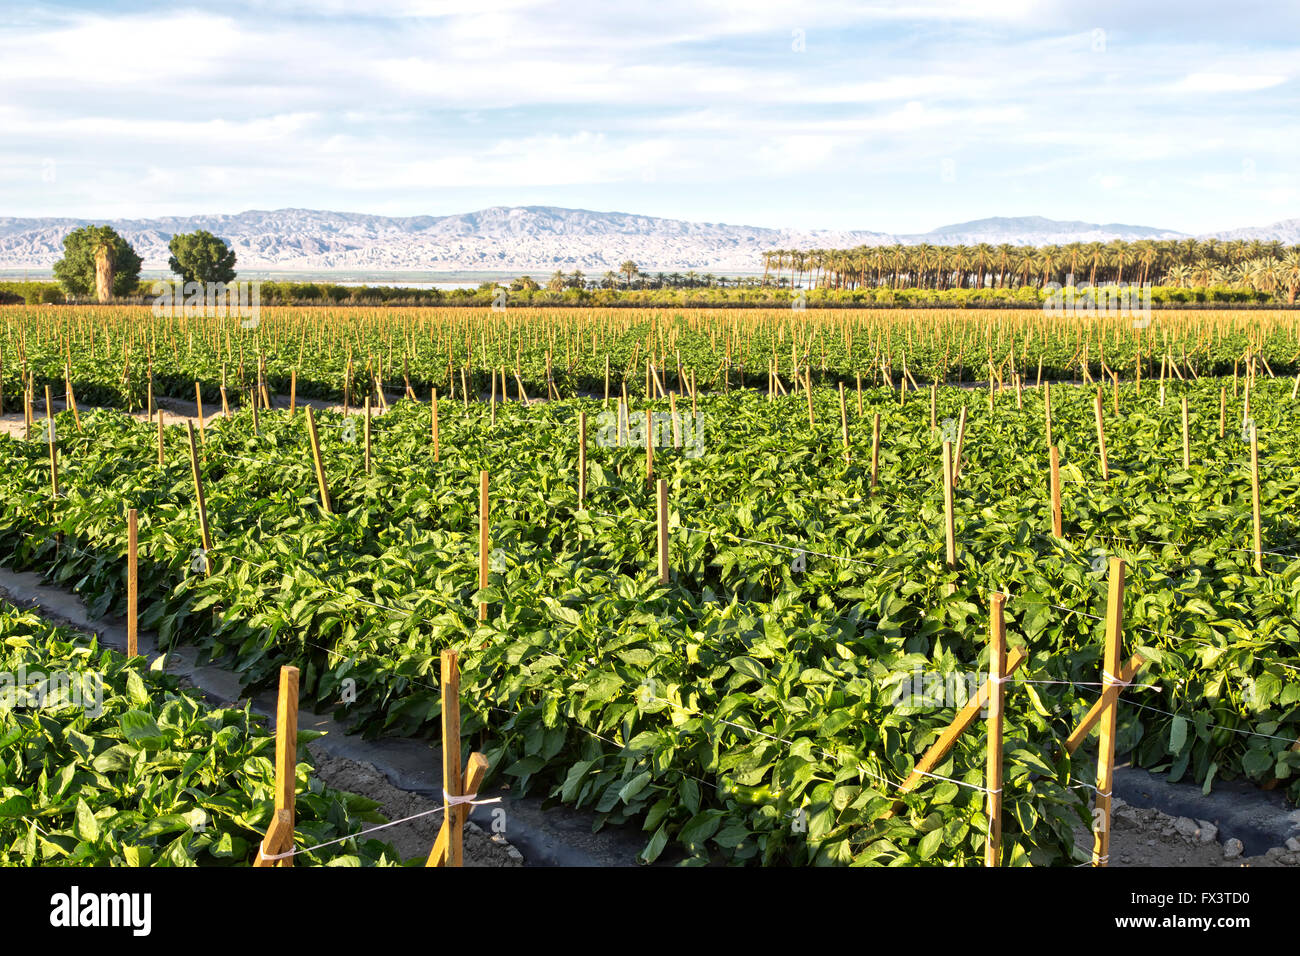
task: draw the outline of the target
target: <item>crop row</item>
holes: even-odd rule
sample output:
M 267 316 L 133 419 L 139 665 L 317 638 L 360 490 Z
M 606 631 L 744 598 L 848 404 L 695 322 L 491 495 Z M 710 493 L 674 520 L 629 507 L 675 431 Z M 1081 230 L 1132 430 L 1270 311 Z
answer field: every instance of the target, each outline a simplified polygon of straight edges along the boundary
M 111 412 L 58 417 L 60 497 L 52 502 L 44 443 L 0 440 L 0 471 L 12 491 L 0 504 L 0 546 L 16 567 L 34 567 L 85 594 L 99 613 L 123 608 L 124 508 L 141 511 L 143 625 L 235 667 L 251 687 L 265 685 L 282 662 L 300 665 L 304 697 L 374 733 L 416 734 L 436 729 L 438 650 L 461 651 L 468 734 L 483 734 L 496 776 L 648 831 L 647 860 L 673 846 L 692 860 L 889 863 L 979 860 L 984 836 L 979 739 L 963 739 L 936 773 L 948 778 L 903 797 L 908 812 L 889 816 L 900 782 L 950 718 L 953 702 L 900 702 L 899 691 L 922 674 L 945 680 L 984 670 L 990 591 L 1005 591 L 1010 642 L 1030 653 L 1023 679 L 1007 696 L 1006 858 L 1044 864 L 1072 859 L 1072 827 L 1086 823 L 1087 752 L 1068 757 L 1058 745 L 1097 695 L 1107 553 L 1129 561 L 1126 647 L 1153 662 L 1160 689 L 1131 689 L 1121 707 L 1120 744 L 1138 763 L 1211 786 L 1217 778 L 1280 779 L 1298 796 L 1295 752 L 1300 561 L 1294 558 L 1300 475 L 1284 458 L 1296 435 L 1287 383 L 1258 378 L 1249 412 L 1261 444 L 1264 572 L 1254 570 L 1248 445 L 1241 438 L 1244 395 L 1228 400 L 1220 439 L 1220 383 L 1170 384 L 1163 406 L 1153 385 L 1121 385 L 1106 419 L 1110 479 L 1099 478 L 1092 391 L 1062 386 L 1052 389 L 1053 436 L 1063 455 L 1065 537 L 1052 537 L 1042 390 L 994 396 L 941 387 L 932 428 L 928 397 L 865 387 L 861 414 L 850 392 L 847 461 L 836 391 L 815 389 L 811 424 L 806 396 L 716 395 L 701 399 L 702 453 L 655 448 L 655 477 L 667 479 L 672 505 L 670 582 L 654 575 L 654 502 L 642 447 L 588 447 L 587 500 L 577 501 L 577 412 L 600 415 L 602 402 L 582 399 L 527 406 L 440 405 L 441 451 L 434 461 L 429 404 L 402 402 L 372 422 L 372 469 L 367 473 L 360 431 L 330 412 L 319 417 L 334 515 L 320 509 L 301 412 L 210 422 L 200 462 L 214 540 L 211 573 L 205 573 L 186 446 L 174 433 L 159 467 L 154 430 Z M 965 405 L 968 421 L 956 498 L 957 564 L 945 562 L 940 443 Z M 492 575 L 479 590 L 476 483 L 481 469 L 491 474 Z M 1188 397 L 1193 464 L 1183 468 L 1179 399 Z M 872 488 L 871 434 L 880 415 L 879 483 Z

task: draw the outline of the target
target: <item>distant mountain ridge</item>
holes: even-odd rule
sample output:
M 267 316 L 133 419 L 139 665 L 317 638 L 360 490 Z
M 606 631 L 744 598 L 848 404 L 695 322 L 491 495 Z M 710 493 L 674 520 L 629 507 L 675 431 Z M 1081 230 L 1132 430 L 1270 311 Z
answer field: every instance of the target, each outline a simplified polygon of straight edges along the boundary
M 231 242 L 245 270 L 323 272 L 350 271 L 515 271 L 548 274 L 556 270 L 604 273 L 631 258 L 644 271 L 761 272 L 763 251 L 777 249 L 839 248 L 888 244 L 1038 245 L 1096 241 L 1188 238 L 1187 234 L 1147 226 L 1060 221 L 1039 217 L 996 217 L 943 226 L 922 234 L 894 234 L 862 230 L 794 230 L 669 219 L 617 212 L 602 212 L 546 206 L 494 207 L 457 215 L 397 217 L 300 209 L 252 210 L 239 213 L 106 221 L 134 245 L 149 270 L 166 269 L 168 240 L 177 233 L 205 229 Z M 62 255 L 62 239 L 73 229 L 102 219 L 0 217 L 0 269 L 49 269 Z M 1300 242 L 1300 218 L 1213 234 L 1213 238 Z

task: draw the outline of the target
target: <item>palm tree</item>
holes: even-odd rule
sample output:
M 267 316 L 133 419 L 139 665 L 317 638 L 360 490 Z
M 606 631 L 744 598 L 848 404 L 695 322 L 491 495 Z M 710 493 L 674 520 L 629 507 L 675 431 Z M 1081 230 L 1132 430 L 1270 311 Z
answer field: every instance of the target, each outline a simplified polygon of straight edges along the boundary
M 557 292 L 561 291 L 567 286 L 567 280 L 565 274 L 561 271 L 557 270 L 552 276 L 548 282 L 548 289 Z
M 639 275 L 639 270 L 635 262 L 629 260 L 622 263 L 619 268 L 619 272 L 626 276 L 625 286 L 629 288 L 634 276 Z
M 1295 304 L 1298 290 L 1300 292 L 1300 247 L 1294 247 L 1281 258 L 1278 277 L 1280 285 L 1287 289 L 1287 304 L 1290 306 Z
M 1104 254 L 1104 245 L 1097 241 L 1086 244 L 1084 251 L 1085 257 L 1089 260 L 1091 265 L 1089 283 L 1090 286 L 1095 286 L 1097 269 L 1103 258 Z
M 1013 247 L 1007 243 L 1001 243 L 997 248 L 999 274 L 997 283 L 999 288 L 1003 288 L 1007 272 L 1008 266 L 1011 260 L 1013 253 Z
M 1178 288 L 1185 288 L 1193 285 L 1195 277 L 1194 271 L 1190 265 L 1180 262 L 1173 265 L 1165 274 L 1165 279 Z
M 1121 240 L 1115 240 L 1108 244 L 1108 249 L 1110 261 L 1117 269 L 1116 284 L 1122 284 L 1124 267 L 1132 262 L 1133 252 L 1127 243 Z

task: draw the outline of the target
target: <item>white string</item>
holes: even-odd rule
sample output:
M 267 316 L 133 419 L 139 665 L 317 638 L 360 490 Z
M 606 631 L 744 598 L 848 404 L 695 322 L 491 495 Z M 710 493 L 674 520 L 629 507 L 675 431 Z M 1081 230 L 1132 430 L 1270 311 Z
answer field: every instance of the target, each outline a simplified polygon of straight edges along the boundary
M 271 862 L 311 852 L 417 819 L 444 811 L 446 807 L 440 806 L 393 821 L 365 829 L 349 835 L 310 847 L 298 849 L 275 855 L 266 855 L 263 848 L 264 840 L 259 844 L 258 857 L 265 861 Z M 451 798 L 452 805 L 467 803 L 474 805 L 499 802 L 501 797 L 478 801 L 476 793 L 462 798 Z
M 459 795 L 452 795 L 444 787 L 443 792 L 444 801 L 447 805 L 454 806 L 465 805 L 476 806 L 497 803 L 501 802 L 501 797 L 485 799 L 479 799 L 477 794 Z
M 744 537 L 719 529 L 703 529 L 680 525 L 675 529 L 705 535 L 715 534 L 747 543 L 779 549 L 797 554 L 801 554 L 841 561 L 848 563 L 891 570 L 888 566 L 881 564 L 843 556 L 813 551 L 809 549 L 785 545 Z M 618 520 L 630 520 L 643 524 L 654 525 L 656 522 L 624 515 L 617 515 L 593 510 L 593 514 Z

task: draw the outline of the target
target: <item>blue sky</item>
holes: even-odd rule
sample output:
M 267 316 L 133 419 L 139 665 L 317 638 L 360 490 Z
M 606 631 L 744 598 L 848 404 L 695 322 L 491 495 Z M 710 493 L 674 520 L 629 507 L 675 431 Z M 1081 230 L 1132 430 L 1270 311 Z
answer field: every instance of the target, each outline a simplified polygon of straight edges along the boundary
M 1268 223 L 1300 214 L 1300 4 L 1239 0 L 1233 4 L 1039 0 L 904 0 L 900 3 L 661 0 L 651 3 L 409 0 L 395 3 L 269 0 L 194 7 L 129 1 L 110 5 L 2 3 L 0 14 L 0 216 L 152 217 L 292 206 L 397 215 L 458 213 L 492 205 L 555 205 L 754 225 L 912 232 L 995 214 L 1151 225 L 1193 233 Z

